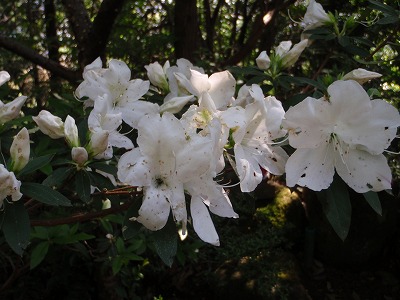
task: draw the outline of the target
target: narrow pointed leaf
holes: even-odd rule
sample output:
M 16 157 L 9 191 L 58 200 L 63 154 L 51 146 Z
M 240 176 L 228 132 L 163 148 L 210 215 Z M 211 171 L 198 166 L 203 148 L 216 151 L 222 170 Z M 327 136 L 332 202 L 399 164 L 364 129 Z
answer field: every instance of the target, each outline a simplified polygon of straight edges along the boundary
M 83 170 L 77 172 L 75 178 L 75 183 L 76 191 L 79 197 L 83 202 L 87 203 L 90 201 L 91 195 L 91 185 L 90 178 L 87 172 Z
M 153 235 L 154 239 L 155 250 L 164 263 L 170 267 L 171 267 L 175 256 L 177 252 L 177 233 L 176 229 L 175 222 L 170 218 L 164 228 L 160 229 L 162 230 L 155 231 Z
M 382 215 L 382 208 L 380 200 L 378 194 L 375 192 L 372 191 L 362 194 L 368 203 L 375 211 L 377 213 L 380 215 Z
M 43 156 L 37 157 L 29 161 L 25 167 L 18 173 L 19 176 L 28 174 L 32 173 L 37 170 L 47 165 L 51 161 L 54 156 L 54 154 L 49 154 Z
M 40 264 L 44 259 L 48 251 L 49 245 L 49 241 L 44 241 L 40 243 L 33 249 L 30 260 L 30 268 L 31 270 Z
M 21 256 L 29 243 L 30 237 L 30 223 L 29 216 L 24 206 L 22 201 L 18 201 L 10 204 L 5 202 L 5 207 L 3 224 L 2 228 L 5 239 L 14 252 Z
M 341 179 L 336 176 L 333 182 L 329 188 L 318 193 L 317 194 L 320 201 L 321 201 L 324 212 L 333 229 L 342 240 L 345 240 L 348 234 L 350 226 L 351 220 L 351 204 L 347 186 Z
M 49 205 L 58 206 L 71 206 L 70 200 L 63 195 L 57 191 L 52 189 L 52 188 L 42 184 L 36 183 L 31 183 L 23 182 L 21 186 L 21 193 L 38 201 Z

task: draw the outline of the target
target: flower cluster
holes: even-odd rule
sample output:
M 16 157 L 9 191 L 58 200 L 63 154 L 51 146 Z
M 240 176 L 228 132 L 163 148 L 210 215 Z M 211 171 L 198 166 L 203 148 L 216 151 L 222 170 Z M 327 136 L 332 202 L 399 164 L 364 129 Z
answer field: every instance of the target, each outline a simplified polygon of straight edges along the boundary
M 371 100 L 361 84 L 381 75 L 361 69 L 354 70 L 335 81 L 328 87 L 326 95 L 318 99 L 308 97 L 285 112 L 281 101 L 270 95 L 266 96 L 258 84 L 244 85 L 237 89 L 236 80 L 228 70 L 209 75 L 185 59 L 178 59 L 176 65 L 153 63 L 146 66 L 148 80 L 131 79 L 131 72 L 126 63 L 112 58 L 105 69 L 99 57 L 84 69 L 82 82 L 74 92 L 78 98 L 84 98 L 84 106 L 88 111 L 88 142 L 82 146 L 74 119 L 70 115 L 64 120 L 44 110 L 32 118 L 41 131 L 53 139 L 64 138 L 71 152 L 71 157 L 78 170 L 86 169 L 89 161 L 116 159 L 118 184 L 139 187 L 143 190 L 143 199 L 138 214 L 133 219 L 151 230 L 159 230 L 165 226 L 171 214 L 184 233 L 189 222 L 201 239 L 214 245 L 219 245 L 219 239 L 210 214 L 232 218 L 238 217 L 221 182 L 216 179 L 228 166 L 236 172 L 241 192 L 253 192 L 262 181 L 265 173 L 276 175 L 286 174 L 287 186 L 304 186 L 316 191 L 329 188 L 336 172 L 355 192 L 379 191 L 391 188 L 391 171 L 383 153 L 395 137 L 400 123 L 399 111 L 382 99 Z M 0 203 L 9 196 L 16 201 L 22 196 L 19 190 L 20 183 L 13 175 L 26 165 L 29 159 L 29 133 L 24 127 L 15 138 L 11 150 L 11 172 L 0 164 Z M 257 67 L 275 76 L 283 69 L 290 68 L 309 45 L 307 38 L 292 46 L 292 41 L 281 42 L 269 55 L 263 50 L 256 60 Z M 316 1 L 310 1 L 304 20 L 304 29 L 308 30 L 332 22 L 331 18 Z M 6 122 L 18 114 L 25 97 L 20 97 L 8 104 L 0 103 L 0 123 Z M 129 126 L 138 133 L 134 140 L 120 132 L 121 125 Z M 162 103 L 156 104 L 145 99 L 155 95 L 162 97 Z M 290 157 L 284 147 L 286 140 L 295 151 Z M 0 75 L 0 84 L 9 79 L 3 71 Z
M 0 209 L 3 205 L 4 200 L 11 196 L 11 201 L 18 201 L 22 196 L 20 190 L 21 182 L 16 177 L 14 172 L 18 172 L 24 168 L 28 162 L 30 153 L 29 136 L 28 130 L 24 126 L 14 138 L 10 148 L 10 166 L 7 168 L 4 164 L 0 164 Z M 17 117 L 20 113 L 21 108 L 25 102 L 27 97 L 25 96 L 20 96 L 12 101 L 5 104 L 0 100 L 0 124 L 2 125 L 11 120 Z M 10 75 L 5 71 L 0 71 L 0 86 L 10 80 Z

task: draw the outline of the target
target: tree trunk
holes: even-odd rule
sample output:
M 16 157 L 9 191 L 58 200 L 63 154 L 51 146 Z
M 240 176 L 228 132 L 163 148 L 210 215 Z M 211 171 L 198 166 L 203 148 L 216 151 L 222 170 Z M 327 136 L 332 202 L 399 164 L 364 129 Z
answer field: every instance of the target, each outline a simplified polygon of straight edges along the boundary
M 175 54 L 176 58 L 185 58 L 191 61 L 195 61 L 198 56 L 197 52 L 199 45 L 199 37 L 198 14 L 196 4 L 196 0 L 176 0 L 174 13 L 175 15 Z

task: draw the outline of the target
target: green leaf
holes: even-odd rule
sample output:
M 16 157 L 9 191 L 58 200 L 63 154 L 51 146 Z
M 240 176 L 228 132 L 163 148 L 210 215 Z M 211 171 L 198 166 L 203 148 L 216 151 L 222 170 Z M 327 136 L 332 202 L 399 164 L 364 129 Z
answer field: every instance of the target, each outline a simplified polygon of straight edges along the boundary
M 63 236 L 52 239 L 52 243 L 53 242 L 56 244 L 64 245 L 65 244 L 73 244 L 78 242 L 81 241 L 89 240 L 95 238 L 95 236 L 82 232 L 78 232 L 80 233 L 70 234 L 72 233 Z
M 23 182 L 21 186 L 21 193 L 38 201 L 49 205 L 58 206 L 71 206 L 70 200 L 63 195 L 57 191 L 45 185 L 37 183 L 31 183 Z
M 398 15 L 398 13 L 395 9 L 390 6 L 377 1 L 371 0 L 368 1 L 372 4 L 370 4 L 370 7 L 383 12 L 383 13 L 388 14 L 394 16 Z
M 378 20 L 377 23 L 378 24 L 384 25 L 396 23 L 400 20 L 399 17 L 400 16 L 393 16 L 389 15 L 391 16 L 387 16 Z
M 115 176 L 117 174 L 117 170 L 118 170 L 116 166 L 108 164 L 105 162 L 96 162 L 89 164 L 89 166 L 90 168 L 99 170 L 104 172 Z
M 382 216 L 382 210 L 381 203 L 379 197 L 377 193 L 372 191 L 370 191 L 363 194 L 364 197 L 368 203 L 375 211 L 377 213 Z
M 54 170 L 42 183 L 44 185 L 51 187 L 59 187 L 72 173 L 75 169 L 70 167 L 62 167 L 64 168 L 59 168 Z
M 170 217 L 166 225 L 161 230 L 155 231 L 153 235 L 154 239 L 155 250 L 164 263 L 170 267 L 171 267 L 175 256 L 177 252 L 177 233 L 176 226 L 174 220 Z
M 4 202 L 5 206 L 4 217 L 2 229 L 6 241 L 9 245 L 18 255 L 22 256 L 23 252 L 29 244 L 30 236 L 30 222 L 28 213 L 25 208 L 22 201 L 12 202 L 14 203 L 9 203 L 6 201 Z
M 50 162 L 54 156 L 54 154 L 49 154 L 47 155 L 41 156 L 33 159 L 29 161 L 25 167 L 18 173 L 19 176 L 28 174 L 32 173 L 37 170 L 45 166 L 50 163 Z
M 334 230 L 340 238 L 344 241 L 348 234 L 350 226 L 351 220 L 351 204 L 347 185 L 336 175 L 333 182 L 329 188 L 317 193 L 317 195 L 322 204 L 323 209 L 325 214 L 327 218 Z
M 88 174 L 85 170 L 81 170 L 76 173 L 75 179 L 75 183 L 76 191 L 79 197 L 83 202 L 87 203 L 90 201 L 91 197 L 91 183 L 90 178 Z
M 117 255 L 112 260 L 112 270 L 114 275 L 118 273 L 124 264 L 125 260 L 123 256 Z
M 44 259 L 48 251 L 50 245 L 48 241 L 43 241 L 37 245 L 36 246 L 33 250 L 31 255 L 30 262 L 30 267 L 31 271 L 33 269 L 41 263 Z

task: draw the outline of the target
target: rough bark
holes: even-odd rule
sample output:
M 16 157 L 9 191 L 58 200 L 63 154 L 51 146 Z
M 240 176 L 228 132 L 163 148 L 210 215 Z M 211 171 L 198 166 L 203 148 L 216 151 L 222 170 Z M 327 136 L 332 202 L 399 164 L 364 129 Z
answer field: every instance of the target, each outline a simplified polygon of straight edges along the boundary
M 199 36 L 198 17 L 197 13 L 196 0 L 176 0 L 174 9 L 175 11 L 175 33 L 174 31 L 175 37 L 175 54 L 176 58 L 185 58 L 191 61 L 195 61 L 196 55 L 199 45 Z

